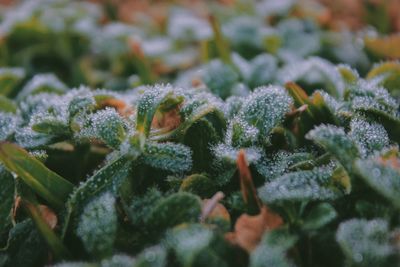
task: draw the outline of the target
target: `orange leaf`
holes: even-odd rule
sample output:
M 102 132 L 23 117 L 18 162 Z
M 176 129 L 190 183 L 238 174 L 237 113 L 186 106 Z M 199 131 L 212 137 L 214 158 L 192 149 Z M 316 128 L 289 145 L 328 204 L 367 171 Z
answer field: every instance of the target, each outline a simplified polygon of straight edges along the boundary
M 245 150 L 240 150 L 238 154 L 237 161 L 237 167 L 239 172 L 241 189 L 244 201 L 246 203 L 249 213 L 255 214 L 259 213 L 261 205 L 260 201 L 257 194 L 248 165 L 245 154 Z
M 233 244 L 240 246 L 248 252 L 254 250 L 259 243 L 265 231 L 269 231 L 277 228 L 283 224 L 282 218 L 277 214 L 268 209 L 266 206 L 262 206 L 260 214 L 253 216 L 246 214 L 241 215 L 236 222 L 234 232 L 227 233 L 225 236 L 226 239 Z

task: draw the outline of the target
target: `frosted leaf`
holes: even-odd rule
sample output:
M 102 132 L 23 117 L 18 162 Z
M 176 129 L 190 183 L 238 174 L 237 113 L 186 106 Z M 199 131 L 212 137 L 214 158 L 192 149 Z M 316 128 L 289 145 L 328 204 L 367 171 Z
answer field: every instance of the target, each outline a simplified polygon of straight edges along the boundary
M 389 266 L 388 264 L 391 256 L 393 256 L 395 252 L 394 247 L 390 244 L 389 237 L 389 229 L 388 222 L 382 219 L 367 220 L 363 219 L 352 219 L 340 224 L 336 234 L 336 239 L 345 255 L 352 264 L 359 266 Z
M 280 36 L 282 42 L 282 46 L 278 52 L 278 56 L 285 62 L 290 62 L 296 64 L 300 68 L 298 62 L 307 56 L 318 53 L 321 47 L 321 38 L 317 30 L 317 26 L 309 20 L 304 20 L 293 18 L 291 19 L 289 18 L 282 21 L 276 25 L 276 29 Z
M 250 125 L 247 121 L 244 120 L 239 117 L 235 117 L 235 118 L 231 120 L 226 133 L 225 140 L 226 144 L 232 145 L 234 147 L 246 147 L 254 145 L 258 140 L 258 136 L 260 131 L 254 126 Z
M 68 106 L 69 117 L 71 118 L 80 112 L 85 112 L 89 111 L 94 107 L 96 103 L 92 93 L 85 88 L 81 87 L 80 89 L 76 90 L 71 90 L 66 96 L 66 98 L 70 98 L 70 100 Z
M 92 41 L 92 48 L 96 53 L 103 54 L 111 58 L 124 54 L 129 53 L 128 38 L 131 36 L 135 36 L 140 37 L 142 34 L 141 30 L 131 25 L 126 24 L 119 22 L 113 22 L 107 24 L 98 31 L 96 37 L 95 35 Z
M 268 54 L 260 54 L 251 61 L 249 74 L 246 78 L 247 84 L 252 88 L 254 88 L 272 83 L 274 81 L 277 70 L 277 62 L 276 58 Z
M 145 226 L 147 223 L 151 209 L 162 199 L 163 195 L 160 191 L 154 188 L 149 188 L 143 195 L 137 196 L 132 197 L 132 201 L 127 211 L 127 215 L 131 223 L 136 226 Z
M 290 111 L 293 101 L 284 88 L 277 86 L 270 86 L 266 87 L 262 87 L 256 88 L 252 94 L 245 100 L 239 114 L 240 118 L 241 118 L 259 129 L 262 138 L 267 138 L 273 128 L 282 122 L 286 113 Z
M 97 111 L 96 113 L 90 115 L 78 135 L 79 138 L 99 139 L 106 143 L 109 146 L 113 148 L 118 148 L 121 143 L 125 137 L 125 123 L 121 116 L 117 113 L 115 109 L 111 108 L 105 108 L 107 109 Z
M 350 66 L 346 64 L 339 64 L 337 67 L 337 69 L 340 73 L 343 79 L 347 84 L 351 84 L 357 81 L 360 77 L 358 71 Z
M 102 260 L 100 264 L 100 267 L 131 267 L 135 266 L 135 259 L 127 255 L 122 254 L 118 254 L 111 257 L 112 258 Z
M 292 8 L 296 2 L 295 0 L 283 0 L 279 1 L 269 0 L 264 0 L 266 1 L 262 1 L 256 2 L 255 12 L 259 15 L 266 17 L 273 15 L 283 16 L 287 14 Z
M 189 10 L 181 9 L 176 8 L 172 10 L 171 14 L 170 14 L 167 26 L 167 31 L 168 35 L 175 39 L 189 42 L 193 41 L 197 41 L 207 39 L 212 36 L 212 31 L 208 23 Z
M 224 25 L 223 26 L 223 34 L 228 38 L 229 42 L 239 53 L 244 54 L 248 53 L 250 51 L 258 50 L 262 49 L 262 41 L 260 29 L 262 28 L 262 21 L 256 17 L 244 16 L 236 16 Z
M 166 37 L 153 37 L 155 38 L 147 39 L 142 41 L 141 44 L 144 54 L 150 58 L 154 58 L 161 57 L 166 54 L 171 52 L 173 45 L 172 40 Z
M 139 254 L 136 258 L 135 267 L 166 267 L 167 265 L 168 254 L 166 249 L 164 246 L 156 245 L 158 246 L 154 246 L 147 248 Z
M 235 52 L 231 52 L 232 62 L 239 72 L 241 78 L 245 78 L 249 76 L 250 75 L 251 67 L 250 62 L 237 53 Z
M 19 129 L 19 130 L 15 132 L 15 139 L 17 144 L 22 147 L 27 148 L 34 148 L 44 146 L 50 144 L 56 140 L 55 136 L 39 133 L 38 133 L 32 130 L 31 127 L 24 127 Z
M 348 99 L 351 100 L 352 105 L 353 109 L 358 110 L 364 110 L 375 109 L 389 114 L 392 116 L 397 116 L 398 109 L 399 105 L 397 101 L 392 97 L 387 90 L 382 87 L 377 86 L 372 81 L 359 80 L 357 84 L 353 85 L 350 89 L 348 93 Z
M 335 156 L 338 160 L 347 170 L 351 172 L 353 167 L 353 162 L 358 158 L 360 153 L 357 146 L 351 137 L 346 134 L 343 129 L 332 125 L 321 125 L 316 127 L 312 130 L 307 133 L 306 138 L 311 140 L 322 146 L 328 152 Z
M 295 201 L 320 200 L 329 200 L 337 198 L 341 195 L 338 189 L 336 189 L 329 185 L 332 183 L 331 179 L 333 172 L 332 167 L 328 167 L 319 167 L 309 171 L 301 171 L 289 173 L 279 177 L 270 182 L 268 182 L 258 190 L 261 200 L 266 203 L 273 203 L 283 201 Z
M 183 97 L 179 89 L 175 89 L 170 85 L 154 85 L 156 86 L 146 88 L 143 94 L 140 98 L 138 102 L 137 113 L 137 130 L 147 135 L 149 133 L 154 114 L 159 109 L 161 105 L 172 106 L 179 103 L 183 101 Z
M 302 62 L 298 63 L 293 63 L 286 66 L 280 70 L 278 74 L 278 78 L 282 83 L 303 81 L 309 84 L 324 84 L 326 87 L 321 89 L 325 90 L 335 97 L 342 98 L 344 94 L 345 85 L 343 80 L 340 74 L 336 68 L 328 61 L 321 58 L 311 57 L 311 58 Z
M 233 164 L 235 164 L 237 159 L 238 154 L 240 150 L 240 148 L 235 148 L 226 144 L 219 144 L 214 147 L 213 148 L 213 152 L 215 156 L 219 161 L 226 162 Z M 259 148 L 255 147 L 249 147 L 242 150 L 244 150 L 246 155 L 246 159 L 249 164 L 256 162 L 260 159 L 262 155 L 262 151 Z
M 173 249 L 178 259 L 182 264 L 184 266 L 192 266 L 197 256 L 205 249 L 209 246 L 212 241 L 214 236 L 212 231 L 204 226 L 199 224 L 189 224 L 188 226 L 176 228 L 167 232 L 166 236 L 165 243 L 169 248 Z
M 131 164 L 131 159 L 120 155 L 120 157 L 111 162 L 107 162 L 107 164 L 95 173 L 84 182 L 79 185 L 71 195 L 66 205 L 67 207 L 66 218 L 67 222 L 63 225 L 68 227 L 68 222 L 71 218 L 75 220 L 77 214 L 81 213 L 87 203 L 94 198 L 99 196 L 106 192 L 116 194 L 121 184 L 129 175 Z M 66 228 L 62 228 L 63 234 L 65 234 Z
M 115 240 L 117 228 L 117 215 L 115 207 L 115 198 L 110 193 L 106 193 L 87 204 L 82 213 L 80 219 L 76 232 L 83 242 L 86 250 L 91 253 L 98 256 L 108 254 L 112 251 L 113 244 Z
M 202 80 L 213 93 L 224 99 L 230 96 L 232 87 L 239 81 L 239 76 L 231 66 L 224 63 L 220 60 L 217 59 L 213 60 L 204 67 L 204 72 L 202 76 Z
M 231 95 L 234 96 L 246 96 L 250 94 L 250 90 L 248 86 L 246 84 L 242 83 L 237 83 L 232 87 L 231 91 Z
M 196 196 L 192 194 L 183 192 L 178 192 L 180 193 L 175 193 L 163 199 L 156 204 L 150 213 L 148 222 L 154 232 L 161 233 L 165 230 L 176 225 L 184 223 L 193 223 L 198 221 L 200 217 L 201 212 L 200 199 Z
M 11 113 L 0 112 L 0 141 L 5 140 L 9 137 L 15 132 L 16 132 L 20 121 L 19 117 Z
M 168 142 L 164 143 L 149 143 L 151 142 L 145 144 L 145 146 L 142 157 L 144 163 L 149 165 L 153 167 L 172 172 L 182 172 L 190 170 L 192 166 L 192 152 L 188 147 L 181 144 L 172 143 Z
M 400 174 L 399 170 L 378 161 L 378 159 L 374 159 L 361 160 L 356 161 L 356 167 L 359 174 L 362 179 L 370 186 L 376 191 L 390 201 L 396 207 L 400 208 Z M 394 159 L 398 161 L 400 159 Z
M 292 153 L 282 150 L 272 155 L 267 155 L 269 156 L 264 155 L 256 163 L 255 161 L 255 166 L 258 172 L 268 181 L 270 181 L 277 177 L 282 175 L 287 172 L 290 166 L 297 163 L 301 161 L 310 160 L 311 162 L 312 156 L 308 153 L 302 153 L 300 152 L 296 153 Z
M 282 236 L 281 240 L 274 238 L 273 237 L 277 232 L 267 232 L 263 237 L 260 243 L 256 248 L 250 255 L 250 260 L 249 267 L 268 267 L 272 266 L 277 267 L 294 267 L 295 265 L 288 259 L 286 250 L 290 248 L 297 239 L 287 234 Z
M 59 263 L 52 266 L 54 267 L 93 267 L 95 266 L 91 263 L 83 262 L 62 262 L 64 263 Z
M 384 127 L 380 124 L 372 122 L 368 122 L 367 120 L 360 117 L 357 117 L 352 119 L 350 123 L 350 127 L 351 131 L 349 133 L 350 137 L 355 141 L 359 148 L 360 153 L 362 157 L 366 157 L 370 155 L 376 151 L 380 151 L 384 148 L 389 146 L 390 141 L 387 133 Z
M 36 94 L 44 92 L 60 94 L 66 91 L 67 89 L 66 85 L 59 80 L 54 74 L 38 74 L 33 77 L 23 88 L 20 92 L 17 97 L 18 99 L 22 99 L 28 96 L 29 95 Z
M 241 97 L 236 96 L 232 96 L 227 98 L 223 107 L 223 111 L 225 116 L 227 119 L 231 119 L 237 115 L 242 106 L 243 102 L 243 98 Z
M 41 117 L 46 118 L 51 118 L 58 121 L 68 125 L 69 114 L 68 113 L 68 104 L 69 100 L 63 96 L 53 94 L 49 93 L 39 93 L 39 94 L 28 96 L 24 101 L 20 102 L 20 107 L 23 117 L 30 121 L 31 119 L 30 125 L 40 121 Z

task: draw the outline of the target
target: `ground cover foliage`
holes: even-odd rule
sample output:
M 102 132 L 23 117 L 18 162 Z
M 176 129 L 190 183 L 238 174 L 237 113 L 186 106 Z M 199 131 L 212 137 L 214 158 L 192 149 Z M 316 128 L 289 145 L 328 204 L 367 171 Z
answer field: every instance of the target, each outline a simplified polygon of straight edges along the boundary
M 400 116 L 399 111 L 400 89 L 400 35 L 391 32 L 390 24 L 379 24 L 388 17 L 383 6 L 375 16 L 366 16 L 366 25 L 359 31 L 333 30 L 327 27 L 326 19 L 319 16 L 322 7 L 314 3 L 291 1 L 249 1 L 193 2 L 194 8 L 187 4 L 170 3 L 157 13 L 141 10 L 133 23 L 121 21 L 114 2 L 25 1 L 6 7 L 0 16 L 0 266 L 55 266 L 59 267 L 114 266 L 152 267 L 189 266 L 311 267 L 324 266 L 400 266 Z

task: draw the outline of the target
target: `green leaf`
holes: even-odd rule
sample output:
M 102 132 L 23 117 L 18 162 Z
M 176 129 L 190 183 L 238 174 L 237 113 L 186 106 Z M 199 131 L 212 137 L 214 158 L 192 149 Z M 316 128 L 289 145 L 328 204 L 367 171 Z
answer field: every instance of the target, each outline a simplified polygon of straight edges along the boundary
M 298 109 L 306 105 L 305 111 L 300 114 L 300 120 L 298 124 L 300 131 L 299 135 L 302 137 L 305 134 L 315 126 L 322 123 L 337 124 L 336 120 L 334 115 L 328 106 L 321 92 L 319 91 L 314 92 L 310 98 L 303 89 L 298 85 L 289 81 L 285 86 L 288 91 L 289 95 L 294 99 L 294 106 Z
M 9 234 L 7 245 L 4 249 L 0 249 L 0 253 L 5 253 L 2 255 L 7 255 L 6 266 L 43 266 L 46 264 L 45 261 L 48 255 L 46 244 L 39 234 L 33 223 L 31 219 L 28 219 L 23 221 L 16 224 L 11 230 Z
M 60 94 L 64 93 L 67 89 L 66 85 L 59 80 L 54 74 L 37 74 L 29 81 L 27 83 L 18 94 L 18 99 L 23 99 L 29 96 L 29 95 L 33 95 L 45 92 L 48 93 Z
M 388 134 L 390 138 L 391 139 L 397 142 L 400 142 L 400 118 L 396 116 L 394 116 L 386 112 L 380 110 L 376 108 L 365 106 L 361 107 L 358 107 L 357 110 L 363 112 L 361 113 L 371 118 L 375 118 L 375 120 L 379 123 L 383 125 Z
M 200 174 L 194 174 L 185 178 L 182 182 L 179 190 L 182 191 L 187 192 L 198 195 L 202 198 L 211 198 L 217 191 L 217 186 L 215 182 L 211 179 L 204 175 Z
M 145 144 L 143 153 L 141 156 L 145 164 L 160 169 L 172 172 L 182 172 L 190 170 L 192 166 L 192 155 L 191 150 L 187 147 L 181 144 L 171 143 L 170 142 L 162 143 L 149 142 Z
M 65 259 L 71 257 L 70 253 L 64 245 L 61 240 L 53 231 L 44 219 L 38 207 L 37 203 L 32 202 L 28 200 L 23 199 L 22 202 L 28 213 L 34 222 L 43 239 L 44 239 L 49 247 L 52 251 L 56 259 Z
M 390 138 L 389 140 L 388 134 L 385 129 L 382 125 L 377 123 L 371 122 L 361 117 L 353 117 L 350 123 L 350 130 L 349 134 L 356 143 L 358 145 L 361 156 L 366 157 L 389 146 Z
M 292 267 L 294 266 L 292 262 L 286 255 L 286 251 L 296 243 L 297 239 L 296 237 L 288 233 L 283 231 L 277 230 L 265 233 L 260 243 L 257 247 L 250 255 L 250 260 L 249 267 L 267 267 L 271 266 L 278 267 Z
M 36 132 L 50 135 L 61 136 L 68 136 L 70 133 L 69 127 L 63 122 L 57 120 L 47 119 L 42 120 L 42 118 L 39 122 L 35 123 L 32 125 L 32 129 Z
M 0 94 L 0 112 L 13 113 L 14 115 L 17 111 L 17 107 L 15 103 L 10 99 Z
M 365 160 L 358 160 L 356 163 L 356 169 L 361 178 L 370 186 L 376 191 L 391 202 L 395 207 L 400 208 L 400 173 L 399 169 L 384 163 L 382 160 L 370 158 Z M 399 161 L 398 158 L 393 160 Z
M 202 251 L 209 246 L 212 241 L 214 236 L 212 231 L 204 226 L 199 224 L 191 224 L 175 228 L 167 232 L 166 240 L 166 244 L 175 251 L 176 256 L 183 266 L 195 266 L 194 263 L 196 261 L 196 257 L 199 257 L 201 253 L 205 253 Z M 194 239 L 197 242 L 193 242 Z
M 0 95 L 4 95 L 7 96 L 12 94 L 16 88 L 17 86 L 25 76 L 25 71 L 21 68 L 0 68 Z
M 322 227 L 329 223 L 337 217 L 337 213 L 333 207 L 330 204 L 326 203 L 321 203 L 316 206 L 311 209 L 311 210 L 304 219 L 304 224 L 302 225 L 303 229 L 308 230 L 317 230 Z
M 343 129 L 335 126 L 329 125 L 321 125 L 316 127 L 308 133 L 306 137 L 311 140 L 322 146 L 325 150 L 335 156 L 340 163 L 348 170 L 351 174 L 353 170 L 353 165 L 355 160 L 360 157 L 360 154 L 358 148 L 353 140 L 345 133 Z
M 17 130 L 18 129 L 18 125 L 20 122 L 20 118 L 15 115 L 16 114 L 1 112 L 0 110 L 0 126 L 1 124 L 0 133 L 0 140 L 6 140 L 10 138 Z
M 312 57 L 296 64 L 290 64 L 281 69 L 278 75 L 279 78 L 284 84 L 290 82 L 294 82 L 302 84 L 305 88 L 309 88 L 316 89 L 322 88 L 328 92 L 331 95 L 337 98 L 343 97 L 344 93 L 345 85 L 341 75 L 334 65 L 328 61 L 324 59 L 317 57 Z
M 101 258 L 108 255 L 112 252 L 113 246 L 115 240 L 117 228 L 117 215 L 115 205 L 115 199 L 111 193 L 106 193 L 93 200 L 86 205 L 80 217 L 80 220 L 76 232 L 81 239 L 87 251 L 95 257 Z
M 80 214 L 86 204 L 91 200 L 105 192 L 110 192 L 114 194 L 118 191 L 120 185 L 129 175 L 131 166 L 133 159 L 126 156 L 120 156 L 120 157 L 109 163 L 99 170 L 76 189 L 71 195 L 67 203 L 67 213 L 64 219 L 62 234 L 64 236 L 68 227 L 69 221 L 73 215 Z
M 91 138 L 98 139 L 104 142 L 105 144 L 114 149 L 118 148 L 126 136 L 125 123 L 122 117 L 118 114 L 116 110 L 112 108 L 107 108 L 103 110 L 100 110 L 93 114 L 91 114 L 78 136 L 91 139 Z
M 0 236 L 6 233 L 6 231 L 10 228 L 11 224 L 11 213 L 14 202 L 14 189 L 15 185 L 14 183 L 14 179 L 10 173 L 5 170 L 1 165 L 0 168 L 0 185 L 1 183 L 0 191 L 0 197 L 1 201 L 0 208 Z
M 48 201 L 53 206 L 59 209 L 63 207 L 65 202 L 73 189 L 73 185 L 71 183 L 47 168 L 43 163 L 31 156 L 28 152 L 14 144 L 3 142 L 0 145 L 0 159 L 9 171 L 10 170 L 16 174 L 36 193 Z
M 163 246 L 158 245 L 151 247 L 147 248 L 137 256 L 136 261 L 134 267 L 163 267 L 167 266 L 167 258 L 168 254 L 166 248 Z
M 231 95 L 233 86 L 239 81 L 239 76 L 231 65 L 225 63 L 220 60 L 216 59 L 211 62 L 205 66 L 204 73 L 202 77 L 203 82 L 205 83 L 210 90 L 212 92 L 220 97 L 224 99 Z
M 157 110 L 161 107 L 166 106 L 175 105 L 183 101 L 183 97 L 179 94 L 175 94 L 172 86 L 168 85 L 166 86 L 158 85 L 153 87 L 147 87 L 145 91 L 139 100 L 137 110 L 137 115 L 136 128 L 138 132 L 142 133 L 146 136 L 149 135 L 153 118 Z
M 266 203 L 272 203 L 284 201 L 292 201 L 297 202 L 313 200 L 328 200 L 337 198 L 341 195 L 340 190 L 333 185 L 334 181 L 332 179 L 333 171 L 331 167 L 319 167 L 312 170 L 294 172 L 285 174 L 277 178 L 270 182 L 268 182 L 258 190 L 259 196 L 262 201 Z
M 293 103 L 292 99 L 283 87 L 275 86 L 263 86 L 265 87 L 260 87 L 254 90 L 252 94 L 245 100 L 239 113 L 240 118 L 241 118 L 259 130 L 262 137 L 267 138 L 273 128 L 283 121 L 285 114 L 289 112 Z
M 336 239 L 349 262 L 353 266 L 396 266 L 389 263 L 394 263 L 395 259 L 393 257 L 396 249 L 390 244 L 389 229 L 388 222 L 382 219 L 376 219 L 368 221 L 364 219 L 352 219 L 340 224 L 336 234 Z
M 166 198 L 160 201 L 152 210 L 149 215 L 148 223 L 152 226 L 152 230 L 160 233 L 162 231 L 179 224 L 184 223 L 196 222 L 199 220 L 201 212 L 200 199 L 194 195 L 183 192 L 173 194 Z

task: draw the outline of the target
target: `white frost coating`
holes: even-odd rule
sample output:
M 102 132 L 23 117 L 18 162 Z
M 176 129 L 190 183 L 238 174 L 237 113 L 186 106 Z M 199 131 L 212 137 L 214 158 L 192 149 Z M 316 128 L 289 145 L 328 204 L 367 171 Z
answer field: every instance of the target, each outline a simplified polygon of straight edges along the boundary
M 361 117 L 353 118 L 350 124 L 351 131 L 349 133 L 350 137 L 355 141 L 359 148 L 360 153 L 362 157 L 366 157 L 372 154 L 376 151 L 380 151 L 385 148 L 389 146 L 390 141 L 387 133 L 384 127 L 380 124 L 372 122 L 371 123 Z
M 240 118 L 241 118 L 259 129 L 261 134 L 267 137 L 273 128 L 283 121 L 285 114 L 290 111 L 293 101 L 284 88 L 279 86 L 265 86 L 256 88 L 253 92 L 244 102 L 239 114 Z
M 308 59 L 301 62 L 297 63 L 290 64 L 286 66 L 279 71 L 277 76 L 279 81 L 284 84 L 288 82 L 294 82 L 302 79 L 306 80 L 311 83 L 316 82 L 326 82 L 328 87 L 333 87 L 331 88 L 322 88 L 325 90 L 329 90 L 332 95 L 342 98 L 344 94 L 345 85 L 343 80 L 339 72 L 332 63 L 328 61 L 321 58 L 316 57 L 312 57 Z
M 375 219 L 369 221 L 365 219 L 352 219 L 340 224 L 336 235 L 336 239 L 346 256 L 351 259 L 352 262 L 359 264 L 362 266 L 382 266 L 383 260 L 387 257 L 395 253 L 394 247 L 390 245 L 389 234 L 389 227 L 387 221 L 382 219 Z
M 309 171 L 299 171 L 286 174 L 277 178 L 270 182 L 268 182 L 258 190 L 260 198 L 267 203 L 272 203 L 282 201 L 293 201 L 316 200 L 326 200 L 333 199 L 341 195 L 340 193 L 329 187 L 328 187 L 333 170 L 333 166 L 322 166 Z
M 87 251 L 94 254 L 101 253 L 107 253 L 111 251 L 115 238 L 117 227 L 117 215 L 115 207 L 115 198 L 110 193 L 106 193 L 90 202 L 84 209 L 79 222 L 76 233 L 82 240 Z

